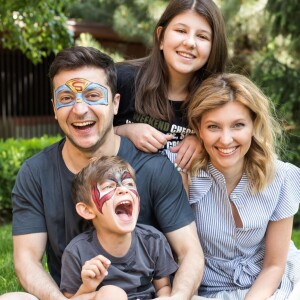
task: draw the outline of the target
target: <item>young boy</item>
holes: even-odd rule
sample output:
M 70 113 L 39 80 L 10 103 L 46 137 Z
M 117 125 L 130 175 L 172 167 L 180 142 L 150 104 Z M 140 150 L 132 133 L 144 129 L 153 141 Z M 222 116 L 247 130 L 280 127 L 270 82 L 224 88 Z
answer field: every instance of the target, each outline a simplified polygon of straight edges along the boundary
M 173 259 L 171 250 L 165 236 L 153 227 L 148 225 L 136 225 L 140 208 L 140 201 L 135 182 L 135 173 L 129 164 L 119 157 L 115 156 L 109 157 L 105 156 L 93 161 L 79 173 L 76 176 L 73 182 L 72 190 L 77 212 L 82 218 L 92 221 L 93 228 L 79 235 L 72 240 L 65 250 L 62 259 L 62 276 L 60 288 L 66 297 L 91 293 L 92 299 L 113 299 L 129 299 L 151 299 L 164 296 L 170 296 L 171 290 L 169 276 L 177 270 L 177 265 Z

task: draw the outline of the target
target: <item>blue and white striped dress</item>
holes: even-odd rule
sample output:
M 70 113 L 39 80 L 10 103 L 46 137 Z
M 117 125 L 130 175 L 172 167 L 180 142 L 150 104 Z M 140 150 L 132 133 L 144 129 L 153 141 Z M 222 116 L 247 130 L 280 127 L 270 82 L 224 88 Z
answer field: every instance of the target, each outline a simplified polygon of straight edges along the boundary
M 253 194 L 246 175 L 244 175 L 229 197 L 235 205 L 243 224 L 243 228 L 237 228 L 233 217 L 230 203 L 226 188 L 225 179 L 221 173 L 210 164 L 206 171 L 200 170 L 196 176 L 191 178 L 190 193 L 189 200 L 195 214 L 198 233 L 205 256 L 205 270 L 203 280 L 199 290 L 199 295 L 210 298 L 216 298 L 232 300 L 244 299 L 245 295 L 260 272 L 264 256 L 265 234 L 269 221 L 277 221 L 294 215 L 298 210 L 300 198 L 300 169 L 291 164 L 278 161 L 276 175 L 272 183 L 260 193 Z M 286 270 L 280 286 L 271 299 L 281 300 L 286 299 L 291 292 L 295 283 L 300 279 L 300 253 L 291 242 Z

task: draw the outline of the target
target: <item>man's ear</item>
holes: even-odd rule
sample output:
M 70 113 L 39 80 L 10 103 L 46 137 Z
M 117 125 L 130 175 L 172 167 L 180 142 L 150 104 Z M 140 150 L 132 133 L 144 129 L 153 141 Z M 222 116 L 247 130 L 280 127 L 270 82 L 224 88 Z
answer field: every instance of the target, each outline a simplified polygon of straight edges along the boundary
M 96 215 L 95 214 L 91 207 L 90 207 L 86 204 L 82 202 L 78 202 L 76 205 L 76 210 L 78 214 L 79 215 L 83 218 L 87 220 L 91 220 L 95 218 Z
M 55 117 L 56 121 L 57 119 L 56 111 L 56 107 L 53 97 L 51 100 L 52 104 Z
M 114 96 L 113 101 L 114 111 L 114 115 L 117 115 L 120 101 L 120 94 L 118 93 L 117 92 Z

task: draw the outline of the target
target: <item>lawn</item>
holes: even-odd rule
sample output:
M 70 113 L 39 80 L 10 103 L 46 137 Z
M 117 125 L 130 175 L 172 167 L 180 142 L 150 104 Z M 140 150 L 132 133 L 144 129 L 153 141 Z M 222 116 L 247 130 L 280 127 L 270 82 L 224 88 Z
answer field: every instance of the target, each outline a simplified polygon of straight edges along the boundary
M 0 295 L 6 292 L 11 291 L 18 291 L 22 290 L 14 273 L 12 258 L 12 247 L 11 228 L 11 224 L 7 225 L 1 225 L 0 228 Z M 294 230 L 293 235 L 293 239 L 297 247 L 300 248 L 300 230 Z

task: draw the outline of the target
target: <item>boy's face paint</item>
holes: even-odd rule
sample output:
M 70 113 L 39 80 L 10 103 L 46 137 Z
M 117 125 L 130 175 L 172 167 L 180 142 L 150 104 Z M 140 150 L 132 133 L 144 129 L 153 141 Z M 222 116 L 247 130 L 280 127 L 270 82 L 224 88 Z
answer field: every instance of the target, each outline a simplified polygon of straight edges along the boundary
M 58 87 L 55 91 L 55 101 L 57 109 L 68 106 L 72 106 L 76 103 L 82 103 L 84 102 L 89 105 L 108 105 L 108 93 L 107 88 L 97 83 L 91 82 L 89 80 L 82 78 L 75 78 L 68 80 L 65 84 Z
M 127 169 L 114 169 L 108 173 L 105 180 L 101 183 L 97 183 L 92 186 L 92 198 L 99 212 L 103 214 L 102 209 L 105 202 L 109 200 L 114 198 L 117 188 L 123 188 L 127 189 L 130 193 L 135 195 L 139 202 L 139 195 L 137 191 L 135 182 L 130 173 Z

